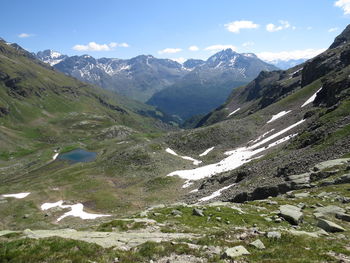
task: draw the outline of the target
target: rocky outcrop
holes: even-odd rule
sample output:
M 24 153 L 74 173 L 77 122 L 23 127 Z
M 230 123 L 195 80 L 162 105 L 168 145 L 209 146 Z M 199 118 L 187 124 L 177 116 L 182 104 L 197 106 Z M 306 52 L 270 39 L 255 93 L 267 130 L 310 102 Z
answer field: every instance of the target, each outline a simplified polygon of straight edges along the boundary
M 347 43 L 350 39 L 350 25 L 348 25 L 340 35 L 336 37 L 334 41 L 329 48 L 331 49 L 336 48 Z

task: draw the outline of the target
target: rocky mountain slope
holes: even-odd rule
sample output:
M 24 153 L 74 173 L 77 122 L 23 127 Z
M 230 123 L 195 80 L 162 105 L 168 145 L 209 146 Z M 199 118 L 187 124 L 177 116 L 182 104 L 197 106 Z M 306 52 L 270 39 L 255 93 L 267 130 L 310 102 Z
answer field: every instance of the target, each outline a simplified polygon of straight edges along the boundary
M 164 89 L 156 93 L 149 99 L 147 103 L 158 107 L 158 108 L 171 115 L 178 115 L 185 120 L 195 115 L 206 114 L 220 105 L 225 101 L 234 88 L 244 85 L 256 77 L 262 71 L 269 71 L 277 69 L 277 68 L 258 59 L 255 55 L 250 53 L 242 54 L 236 53 L 231 49 L 227 49 L 213 55 L 204 63 L 199 64 L 189 73 L 180 80 L 171 86 Z

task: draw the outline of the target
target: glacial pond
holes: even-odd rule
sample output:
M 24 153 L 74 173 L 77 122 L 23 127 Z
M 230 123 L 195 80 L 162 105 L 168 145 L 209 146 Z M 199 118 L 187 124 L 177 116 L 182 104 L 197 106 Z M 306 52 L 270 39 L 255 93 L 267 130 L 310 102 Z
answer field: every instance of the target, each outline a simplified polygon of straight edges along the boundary
M 95 152 L 90 152 L 83 149 L 76 149 L 69 152 L 61 154 L 58 155 L 57 159 L 61 160 L 70 161 L 71 163 L 86 162 L 91 162 L 95 160 L 97 156 L 97 153 Z

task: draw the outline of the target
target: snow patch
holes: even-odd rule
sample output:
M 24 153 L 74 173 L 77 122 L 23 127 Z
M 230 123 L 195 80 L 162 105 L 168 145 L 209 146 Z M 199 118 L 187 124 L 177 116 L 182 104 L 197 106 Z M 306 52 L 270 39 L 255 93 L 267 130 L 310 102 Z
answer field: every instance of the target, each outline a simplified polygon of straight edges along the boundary
M 318 93 L 322 88 L 322 86 L 320 89 L 316 91 L 316 93 L 311 96 L 301 107 L 301 108 L 313 102 L 315 99 Z
M 195 169 L 188 170 L 184 170 L 174 171 L 166 176 L 178 176 L 183 179 L 187 180 L 182 188 L 185 188 L 191 185 L 191 180 L 198 180 L 215 175 L 221 173 L 233 170 L 255 159 L 262 157 L 256 155 L 268 149 L 286 141 L 295 136 L 296 134 L 287 136 L 264 147 L 258 148 L 259 147 L 276 138 L 297 126 L 304 122 L 306 120 L 302 120 L 270 136 L 251 146 L 241 147 L 235 149 L 224 153 L 229 156 L 219 162 L 203 166 Z
M 88 213 L 83 211 L 84 207 L 83 204 L 79 203 L 72 205 L 63 205 L 63 199 L 59 201 L 54 203 L 45 203 L 41 205 L 41 209 L 43 210 L 47 210 L 55 207 L 59 207 L 65 209 L 65 208 L 69 208 L 72 210 L 70 211 L 65 213 L 60 217 L 57 219 L 57 223 L 63 219 L 68 216 L 79 217 L 84 220 L 89 219 L 95 219 L 99 217 L 107 217 L 111 215 L 96 214 Z
M 303 70 L 303 67 L 289 74 L 291 76 L 292 76 L 302 70 Z
M 235 183 L 228 186 L 222 188 L 214 192 L 210 195 L 202 198 L 198 200 L 201 202 L 207 201 L 219 196 L 220 196 L 223 191 L 230 188 L 231 187 L 235 185 L 235 184 Z
M 239 108 L 235 110 L 229 114 L 228 115 L 227 117 L 229 117 L 234 114 L 240 110 L 240 108 Z
M 284 111 L 280 112 L 277 114 L 272 116 L 272 118 L 266 123 L 270 123 L 276 120 L 289 113 L 290 112 L 292 111 L 290 110 L 288 111 Z
M 274 131 L 276 129 L 271 129 L 271 130 L 258 137 L 258 138 L 252 141 L 254 143 L 258 142 L 259 141 L 263 138 L 268 134 Z
M 9 194 L 4 194 L 1 196 L 5 197 L 9 197 L 18 199 L 22 199 L 26 197 L 31 193 L 27 192 L 24 192 L 26 193 Z
M 187 156 L 181 156 L 176 153 L 176 152 L 169 148 L 167 148 L 166 151 L 167 152 L 172 155 L 177 156 L 183 159 L 188 160 L 193 162 L 193 165 L 200 165 L 198 164 L 202 163 L 202 161 L 194 159 L 194 158 Z
M 208 149 L 203 152 L 204 153 L 199 154 L 200 157 L 205 156 L 216 147 L 212 147 Z
M 55 153 L 52 158 L 54 160 L 56 160 L 59 154 L 60 153 Z

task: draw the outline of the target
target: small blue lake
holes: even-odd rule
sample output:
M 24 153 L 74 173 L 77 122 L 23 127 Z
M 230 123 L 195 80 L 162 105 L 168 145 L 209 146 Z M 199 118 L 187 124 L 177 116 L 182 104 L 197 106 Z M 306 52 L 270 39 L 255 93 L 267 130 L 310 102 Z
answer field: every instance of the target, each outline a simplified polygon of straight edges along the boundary
M 76 149 L 69 152 L 61 154 L 60 153 L 56 159 L 69 161 L 73 163 L 84 162 L 91 162 L 95 160 L 97 156 L 97 153 L 95 152 L 90 152 L 83 149 Z

